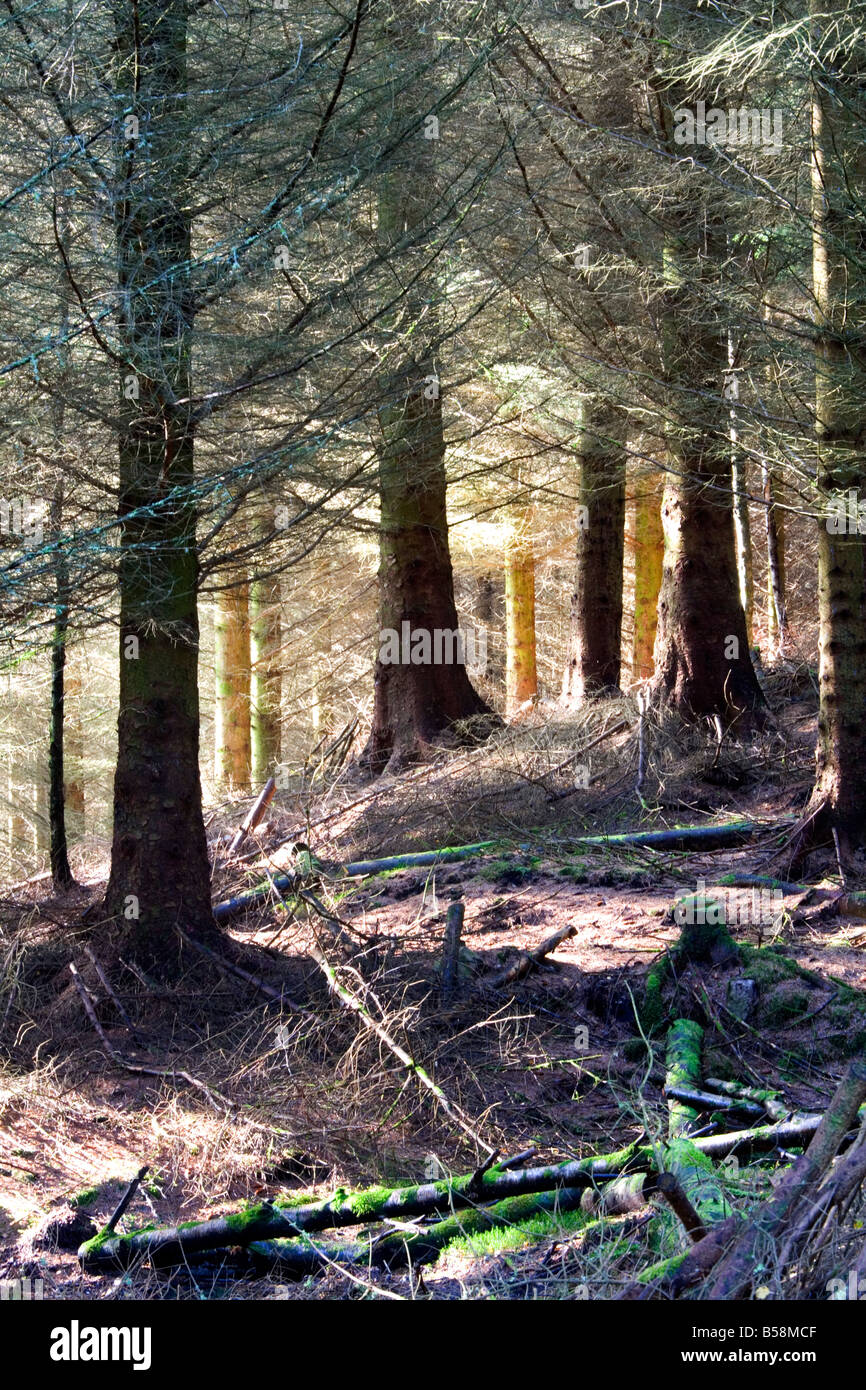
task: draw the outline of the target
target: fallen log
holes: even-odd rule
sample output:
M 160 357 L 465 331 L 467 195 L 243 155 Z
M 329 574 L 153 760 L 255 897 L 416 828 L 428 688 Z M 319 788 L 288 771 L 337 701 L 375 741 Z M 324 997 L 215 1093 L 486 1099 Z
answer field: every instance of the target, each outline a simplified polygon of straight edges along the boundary
M 703 1038 L 703 1029 L 697 1022 L 677 1018 L 670 1028 L 667 1036 L 665 1094 L 668 1100 L 669 1116 L 669 1137 L 673 1139 L 686 1134 L 697 1118 L 697 1110 L 672 1095 L 671 1091 L 686 1087 L 694 1089 L 700 1086 L 701 1072 L 701 1050 Z
M 537 1216 L 572 1212 L 579 1209 L 584 1193 L 584 1187 L 568 1187 L 538 1194 L 512 1197 L 485 1208 L 471 1208 L 457 1212 L 430 1226 L 411 1233 L 400 1231 L 389 1232 L 373 1242 L 369 1248 L 369 1262 L 373 1265 L 391 1269 L 402 1266 L 428 1263 L 435 1259 L 445 1247 L 461 1236 L 473 1235 L 497 1228 L 517 1226 Z M 608 1225 L 601 1222 L 592 1224 Z
M 272 776 L 267 781 L 256 801 L 229 844 L 227 853 L 232 856 L 237 852 L 248 834 L 259 824 L 267 807 L 275 794 L 276 786 L 275 780 Z
M 262 1205 L 236 1217 L 219 1218 L 181 1228 L 163 1228 L 107 1238 L 104 1230 L 77 1251 L 83 1267 L 89 1271 L 127 1266 L 143 1259 L 156 1258 L 183 1263 L 187 1256 L 228 1245 L 246 1246 L 254 1240 L 297 1235 L 393 1218 L 400 1219 L 433 1215 L 459 1207 L 499 1200 L 512 1195 L 550 1190 L 558 1186 L 592 1186 L 615 1179 L 627 1171 L 650 1171 L 656 1167 L 657 1153 L 650 1144 L 632 1144 L 617 1152 L 552 1165 L 510 1170 L 496 1167 L 483 1175 L 476 1193 L 469 1193 L 475 1173 L 399 1189 L 369 1188 L 353 1193 L 338 1192 L 333 1198 L 298 1206 Z M 762 1153 L 803 1143 L 815 1133 L 823 1116 L 800 1116 L 781 1124 L 704 1137 L 688 1141 L 697 1150 L 718 1161 L 739 1150 Z
M 513 982 L 523 977 L 533 969 L 565 940 L 576 935 L 577 929 L 573 924 L 558 930 L 545 940 L 532 952 L 522 954 L 515 963 L 485 983 L 495 988 Z
M 779 1098 L 780 1092 L 748 1086 L 716 1078 L 707 1077 L 704 1083 L 710 1089 L 731 1098 L 738 1099 L 747 1104 L 754 1103 L 761 1107 L 772 1121 L 781 1122 L 792 1112 Z
M 633 1145 L 617 1153 L 526 1169 L 492 1169 L 478 1176 L 477 1172 L 430 1183 L 396 1189 L 372 1188 L 350 1193 L 339 1191 L 332 1199 L 301 1205 L 259 1204 L 248 1211 L 181 1227 L 169 1227 L 116 1236 L 104 1231 L 81 1246 L 77 1254 L 85 1271 L 128 1266 L 146 1258 L 167 1265 L 181 1263 L 204 1251 L 230 1245 L 243 1247 L 260 1240 L 290 1237 L 391 1219 L 404 1219 L 450 1213 L 455 1209 L 568 1187 L 583 1189 L 615 1176 L 638 1152 L 649 1161 L 650 1151 Z
M 758 1117 L 767 1113 L 761 1105 L 745 1099 L 738 1099 L 734 1096 L 719 1095 L 686 1086 L 666 1085 L 665 1092 L 668 1099 L 680 1102 L 686 1107 L 690 1107 L 693 1113 L 700 1110 L 733 1111 Z
M 606 835 L 580 837 L 570 843 L 581 846 L 593 846 L 614 848 L 630 846 L 672 850 L 688 850 L 694 848 L 709 850 L 732 847 L 746 842 L 757 833 L 768 831 L 788 823 L 789 817 L 770 824 L 751 821 L 739 821 L 721 825 L 676 827 L 664 830 L 631 832 Z
M 772 1250 L 784 1236 L 801 1201 L 811 1199 L 811 1190 L 829 1167 L 856 1118 L 860 1107 L 866 1097 L 866 1062 L 858 1058 L 850 1064 L 827 1110 L 820 1120 L 807 1150 L 796 1162 L 776 1190 L 774 1197 L 747 1221 L 743 1230 L 718 1270 L 709 1292 L 711 1298 L 731 1300 L 746 1296 L 753 1282 L 756 1267 L 764 1268 Z
M 466 1210 L 416 1232 L 390 1232 L 375 1242 L 334 1248 L 283 1240 L 254 1243 L 248 1250 L 255 1260 L 281 1272 L 301 1276 L 329 1264 L 360 1269 L 372 1266 L 394 1269 L 410 1264 L 416 1266 L 432 1262 L 455 1239 L 493 1229 L 506 1227 L 520 1229 L 521 1224 L 542 1215 L 556 1216 L 574 1210 L 574 1194 L 567 1189 L 557 1194 L 547 1194 L 534 1198 L 513 1198 L 483 1210 Z M 610 1237 L 620 1238 L 631 1234 L 645 1219 L 628 1216 L 622 1219 L 610 1218 L 589 1221 L 572 1236 L 571 1249 L 577 1250 Z
M 339 867 L 338 877 L 362 877 L 381 872 L 406 868 L 434 866 L 439 863 L 451 862 L 478 856 L 495 847 L 496 841 L 487 841 L 465 846 L 451 847 L 372 860 L 358 861 Z M 272 877 L 241 894 L 213 906 L 213 913 L 215 920 L 220 921 L 247 909 L 268 896 L 275 888 L 281 892 L 292 891 L 305 881 L 306 876 L 302 874 L 287 874 Z
M 596 1187 L 585 1189 L 580 1209 L 588 1213 L 604 1213 L 610 1215 L 619 1215 L 637 1211 L 647 1206 L 656 1189 L 657 1177 L 654 1173 L 641 1172 L 622 1176 L 600 1188 Z

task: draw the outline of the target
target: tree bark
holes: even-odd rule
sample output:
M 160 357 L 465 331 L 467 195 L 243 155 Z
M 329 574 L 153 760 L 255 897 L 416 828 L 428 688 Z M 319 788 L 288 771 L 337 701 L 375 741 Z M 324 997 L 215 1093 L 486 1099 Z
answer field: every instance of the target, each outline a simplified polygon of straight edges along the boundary
M 506 643 L 506 713 L 510 717 L 524 704 L 538 694 L 536 655 L 535 606 L 535 562 L 531 526 L 531 509 L 515 520 L 506 547 L 505 579 Z
M 614 693 L 619 689 L 622 633 L 625 502 L 625 462 L 624 423 L 617 412 L 594 405 L 581 429 L 580 504 L 574 593 L 572 598 L 569 647 L 561 697 L 568 703 L 579 703 L 591 696 Z
M 639 475 L 635 482 L 634 521 L 634 623 L 632 654 L 632 678 L 636 680 L 647 679 L 653 675 L 653 657 L 658 615 L 658 601 L 663 570 L 664 540 L 661 512 L 663 477 L 660 473 Z
M 51 662 L 51 700 L 49 746 L 49 778 L 48 801 L 51 875 L 54 889 L 69 890 L 74 881 L 68 857 L 65 814 L 64 783 L 64 676 L 66 658 L 69 608 L 69 573 L 62 547 L 63 477 L 57 483 L 52 504 L 51 523 L 57 547 L 54 563 L 55 579 L 55 612 Z
M 73 844 L 84 837 L 86 826 L 86 813 L 82 711 L 83 684 L 82 679 L 83 652 L 79 645 L 67 645 L 64 676 L 64 774 L 65 820 L 67 836 Z
M 253 784 L 258 786 L 272 775 L 281 758 L 281 736 L 280 719 L 282 684 L 280 657 L 281 630 L 280 607 L 281 588 L 279 575 L 253 581 L 250 586 L 251 706 L 251 763 Z
M 117 762 L 114 785 L 114 828 L 106 910 L 130 936 L 130 949 L 143 963 L 173 970 L 177 957 L 176 920 L 194 931 L 212 928 L 209 868 L 199 773 L 198 649 L 196 520 L 194 502 L 194 427 L 190 418 L 192 302 L 190 279 L 190 220 L 186 172 L 189 131 L 185 119 L 187 84 L 187 6 L 184 0 L 115 0 L 115 87 L 119 110 L 134 119 L 139 129 L 119 117 L 116 132 L 115 236 L 119 286 L 118 324 L 123 360 L 119 368 L 120 676 Z
M 773 468 L 765 462 L 762 470 L 764 499 L 766 510 L 767 563 L 767 626 L 770 649 L 776 657 L 785 655 L 788 627 L 785 592 L 785 537 L 784 514 L 776 505 L 776 482 Z
M 733 519 L 728 408 L 723 392 L 728 375 L 727 337 L 717 309 L 720 270 L 726 255 L 725 229 L 711 189 L 697 181 L 692 162 L 680 175 L 666 198 L 661 311 L 662 358 L 666 389 L 666 439 L 668 468 L 663 505 L 665 551 L 655 651 L 654 696 L 689 721 L 718 715 L 726 727 L 742 731 L 765 720 L 765 702 L 751 663 L 744 611 L 740 600 Z M 662 82 L 656 95 L 671 157 L 683 154 L 673 137 L 673 111 L 696 96 L 678 82 Z M 699 22 L 698 5 L 691 3 L 686 14 L 686 25 Z M 688 42 L 688 34 L 677 31 L 678 41 Z M 679 25 L 679 14 L 663 22 Z
M 379 647 L 374 670 L 374 709 L 369 740 L 359 759 L 360 769 L 374 776 L 421 759 L 433 743 L 461 736 L 455 725 L 492 712 L 471 685 L 464 663 L 453 658 L 458 623 L 448 537 L 441 373 L 436 351 L 438 294 L 435 273 L 417 262 L 420 256 L 429 255 L 422 230 L 436 199 L 435 140 L 417 139 L 411 169 L 394 171 L 382 176 L 379 199 L 378 240 L 393 265 L 400 264 L 406 237 L 413 245 L 403 283 L 412 286 L 398 295 L 386 318 L 385 364 L 394 363 L 386 379 L 383 374 L 383 400 L 379 408 L 380 565 L 379 565 Z M 453 660 L 435 660 L 430 649 L 425 660 L 422 637 L 416 645 L 411 641 L 415 634 L 424 634 L 431 647 L 436 633 L 449 634 Z M 421 658 L 413 661 L 401 645 L 397 661 L 383 644 L 383 634 L 402 634 L 406 624 L 415 655 Z M 398 22 L 387 31 L 391 49 L 398 50 L 404 44 L 404 22 Z M 388 294 L 393 294 L 393 278 L 388 279 Z M 419 45 L 417 34 L 407 40 Z
M 862 254 L 862 209 L 866 191 L 866 153 L 856 115 L 860 77 L 856 53 L 850 53 L 832 75 L 823 70 L 815 75 L 812 104 L 813 279 L 816 339 L 816 427 L 819 494 L 826 502 L 849 494 L 862 499 L 866 481 L 863 447 L 866 358 L 863 347 L 864 313 Z M 818 532 L 819 676 L 820 703 L 815 782 L 809 810 L 816 813 L 812 833 L 817 839 L 828 823 L 837 829 L 843 853 L 866 838 L 866 718 L 866 541 L 857 528 L 837 529 L 828 516 L 820 519 Z M 823 23 L 821 7 L 813 0 L 816 37 Z
M 251 756 L 251 695 L 249 586 L 244 583 L 218 592 L 215 607 L 215 722 L 214 727 L 215 779 L 217 786 L 239 796 L 248 792 L 250 784 Z

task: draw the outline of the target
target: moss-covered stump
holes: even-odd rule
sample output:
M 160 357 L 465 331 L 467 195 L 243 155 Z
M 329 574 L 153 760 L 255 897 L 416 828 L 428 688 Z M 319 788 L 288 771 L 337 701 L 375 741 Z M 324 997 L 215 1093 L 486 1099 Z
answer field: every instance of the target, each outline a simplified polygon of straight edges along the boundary
M 674 909 L 674 919 L 681 928 L 680 937 L 675 950 L 678 956 L 684 961 L 700 963 L 727 964 L 739 960 L 739 950 L 729 933 L 726 923 L 726 910 L 724 904 L 702 894 L 696 894 L 678 901 Z
M 720 965 L 734 964 L 740 959 L 741 949 L 732 939 L 725 924 L 723 909 L 721 920 L 716 920 L 716 914 L 711 914 L 714 920 L 707 920 L 708 914 L 705 909 L 697 909 L 686 913 L 687 920 L 682 920 L 678 943 L 652 963 L 646 976 L 643 997 L 638 1009 L 641 1028 L 647 1036 L 658 1032 L 671 1013 L 664 1000 L 665 987 L 678 971 L 690 963 Z
M 641 1027 L 646 1035 L 650 1036 L 659 1032 L 666 1018 L 666 1010 L 663 997 L 664 986 L 672 975 L 672 963 L 670 954 L 666 952 L 650 965 L 645 981 L 643 1001 L 638 1010 Z

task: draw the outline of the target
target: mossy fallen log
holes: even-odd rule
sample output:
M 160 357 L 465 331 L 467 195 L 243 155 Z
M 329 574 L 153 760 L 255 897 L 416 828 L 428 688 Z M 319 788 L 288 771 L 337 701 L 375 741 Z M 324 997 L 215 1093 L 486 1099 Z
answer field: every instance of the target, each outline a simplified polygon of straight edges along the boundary
M 447 1213 L 456 1208 L 473 1207 L 519 1195 L 533 1194 L 567 1187 L 584 1188 L 617 1176 L 634 1158 L 646 1166 L 653 1156 L 649 1147 L 632 1145 L 610 1155 L 593 1156 L 560 1164 L 513 1170 L 493 1168 L 483 1174 L 470 1174 L 405 1188 L 370 1188 L 351 1193 L 341 1190 L 331 1199 L 302 1205 L 258 1204 L 247 1211 L 184 1226 L 148 1230 L 119 1236 L 103 1231 L 80 1247 L 78 1255 L 84 1269 L 92 1271 L 119 1266 L 124 1267 L 147 1258 L 162 1264 L 181 1263 L 203 1251 L 228 1245 L 245 1247 L 255 1242 L 391 1219 L 403 1219 Z
M 734 1111 L 757 1118 L 766 1113 L 762 1105 L 735 1095 L 729 1096 L 717 1094 L 689 1086 L 666 1085 L 665 1093 L 669 1100 L 677 1101 L 685 1107 L 691 1107 L 693 1113 L 703 1110 L 722 1111 Z M 777 1118 L 782 1119 L 785 1114 L 780 1114 Z
M 754 1103 L 763 1109 L 771 1121 L 782 1122 L 791 1112 L 791 1108 L 780 1099 L 781 1092 L 754 1087 L 718 1078 L 707 1077 L 704 1084 L 713 1091 L 746 1105 Z
M 709 891 L 716 887 L 751 887 L 762 888 L 780 892 L 786 895 L 802 894 L 813 890 L 813 886 L 799 883 L 794 883 L 767 875 L 758 875 L 732 871 L 717 877 L 714 884 L 709 885 Z
M 337 872 L 339 877 L 362 877 L 381 872 L 417 867 L 424 867 L 478 856 L 496 847 L 496 841 L 487 841 L 463 846 L 449 847 L 370 860 L 353 862 L 340 867 Z M 217 921 L 222 921 L 253 906 L 271 893 L 275 889 L 281 892 L 290 892 L 307 879 L 305 874 L 287 874 L 272 877 L 243 893 L 217 904 L 213 908 L 213 915 Z
M 697 1118 L 697 1110 L 670 1095 L 670 1088 L 689 1087 L 695 1089 L 700 1086 L 701 1072 L 701 1052 L 703 1037 L 703 1028 L 696 1022 L 684 1019 L 676 1019 L 670 1028 L 667 1037 L 665 1094 L 668 1098 L 669 1118 L 669 1137 L 673 1139 L 685 1133 Z
M 510 1229 L 532 1240 L 565 1226 L 569 1231 L 574 1250 L 609 1240 L 615 1244 L 636 1227 L 634 1215 L 574 1221 L 577 1201 L 583 1190 L 566 1189 L 556 1194 L 546 1193 L 531 1198 L 519 1197 L 505 1200 L 491 1208 L 462 1211 L 416 1232 L 390 1232 L 372 1243 L 355 1244 L 335 1248 L 294 1240 L 277 1240 L 255 1243 L 248 1251 L 256 1262 L 265 1265 L 272 1271 L 299 1277 L 329 1265 L 350 1266 L 359 1271 L 373 1267 L 393 1269 L 430 1263 L 456 1242 L 492 1230 Z
M 858 1116 L 858 1112 L 866 1097 L 866 1061 L 857 1059 L 851 1062 L 818 1126 L 806 1152 L 799 1158 L 777 1188 L 773 1197 L 748 1219 L 734 1244 L 716 1270 L 709 1296 L 716 1299 L 731 1300 L 747 1296 L 757 1269 L 764 1268 L 803 1203 L 814 1203 L 816 1185 L 829 1167 Z
M 256 1241 L 290 1237 L 386 1220 L 438 1215 L 515 1196 L 550 1191 L 560 1187 L 589 1188 L 629 1173 L 653 1173 L 660 1164 L 675 1171 L 669 1154 L 648 1144 L 630 1144 L 617 1152 L 567 1161 L 561 1164 L 509 1170 L 493 1166 L 490 1170 L 403 1188 L 373 1187 L 352 1192 L 341 1189 L 331 1198 L 310 1203 L 267 1202 L 224 1217 L 172 1227 L 153 1228 L 123 1235 L 104 1230 L 77 1250 L 83 1268 L 89 1272 L 127 1267 L 147 1259 L 163 1265 L 183 1263 L 203 1251 L 229 1246 L 247 1247 Z M 784 1122 L 689 1140 L 691 1147 L 717 1161 L 735 1152 L 766 1153 L 801 1145 L 813 1137 L 823 1118 L 820 1114 L 795 1116 Z M 857 1119 L 865 1118 L 866 1107 L 862 1107 Z
M 690 850 L 694 848 L 705 850 L 729 848 L 746 842 L 759 832 L 774 829 L 776 823 L 769 825 L 758 822 L 741 820 L 724 824 L 701 826 L 673 827 L 665 830 L 629 832 L 604 835 L 579 837 L 571 843 L 582 847 L 591 846 L 615 848 L 628 846 L 654 848 L 661 850 Z
M 563 1188 L 536 1194 L 527 1194 L 505 1199 L 488 1207 L 462 1210 L 416 1232 L 392 1231 L 376 1239 L 370 1246 L 368 1256 L 370 1264 L 391 1269 L 411 1264 L 428 1263 L 438 1257 L 444 1248 L 461 1237 L 474 1235 L 497 1228 L 518 1226 L 542 1215 L 555 1216 L 579 1210 L 585 1186 Z

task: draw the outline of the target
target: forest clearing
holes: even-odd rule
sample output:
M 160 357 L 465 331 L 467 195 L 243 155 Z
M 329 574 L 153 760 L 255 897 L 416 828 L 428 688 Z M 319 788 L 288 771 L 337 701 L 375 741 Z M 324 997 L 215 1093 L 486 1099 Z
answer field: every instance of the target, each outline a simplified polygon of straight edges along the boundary
M 186 1304 L 229 1306 L 269 1338 L 273 1303 L 587 1303 L 614 1328 L 671 1319 L 664 1355 L 681 1367 L 703 1336 L 735 1337 L 728 1361 L 827 1360 L 866 1292 L 866 84 L 866 0 L 787 0 L 756 11 L 698 0 L 111 0 L 41 7 L 5 0 L 0 10 L 0 1139 L 0 1300 L 43 1320 L 51 1363 L 109 1360 L 153 1371 Z M 137 1351 L 116 1306 L 145 1304 L 158 1352 Z

